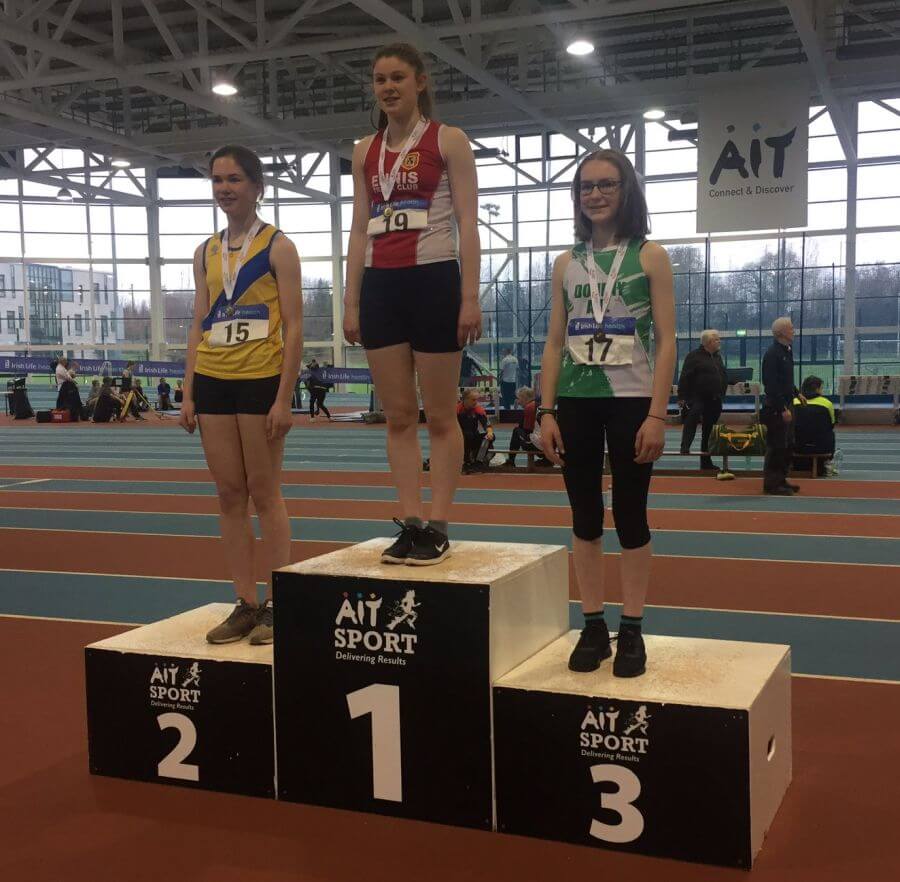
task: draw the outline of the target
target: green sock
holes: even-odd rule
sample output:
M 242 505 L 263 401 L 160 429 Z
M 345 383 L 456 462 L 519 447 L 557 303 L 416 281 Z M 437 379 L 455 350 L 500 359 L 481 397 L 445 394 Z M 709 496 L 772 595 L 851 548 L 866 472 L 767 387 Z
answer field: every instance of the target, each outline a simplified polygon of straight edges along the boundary
M 624 628 L 633 630 L 639 632 L 641 631 L 643 616 L 636 617 L 624 615 L 622 615 L 620 621 L 620 628 L 624 627 Z
M 436 530 L 446 537 L 448 534 L 448 522 L 440 520 L 429 520 L 428 525 Z
M 604 609 L 599 611 L 584 614 L 585 627 L 594 626 L 605 625 Z
M 405 517 L 404 520 L 404 526 L 411 526 L 420 529 L 424 529 L 424 522 L 421 518 L 415 517 Z

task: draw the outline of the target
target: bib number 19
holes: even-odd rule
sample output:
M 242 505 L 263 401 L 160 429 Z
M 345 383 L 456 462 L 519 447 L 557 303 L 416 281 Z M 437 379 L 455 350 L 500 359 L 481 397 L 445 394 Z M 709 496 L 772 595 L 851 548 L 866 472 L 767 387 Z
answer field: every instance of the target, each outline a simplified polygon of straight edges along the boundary
M 396 231 L 406 231 L 409 226 L 409 218 L 407 213 L 403 211 L 399 211 L 383 218 L 385 227 L 384 232 L 388 233 Z

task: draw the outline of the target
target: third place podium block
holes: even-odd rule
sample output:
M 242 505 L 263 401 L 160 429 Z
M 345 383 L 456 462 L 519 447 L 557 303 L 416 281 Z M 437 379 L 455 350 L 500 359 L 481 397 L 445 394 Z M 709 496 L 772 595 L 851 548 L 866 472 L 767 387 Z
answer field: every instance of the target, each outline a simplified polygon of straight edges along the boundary
M 499 680 L 493 689 L 498 827 L 499 831 L 749 869 L 791 780 L 790 651 L 788 646 L 647 636 L 648 673 L 632 680 L 613 678 L 611 659 L 591 674 L 568 672 L 567 660 L 579 633 L 570 632 Z
M 380 564 L 380 553 L 392 540 L 376 539 L 285 568 L 273 575 L 276 608 L 275 681 L 278 797 L 286 800 L 490 829 L 493 823 L 490 684 L 568 630 L 568 560 L 564 547 L 454 541 L 452 556 L 437 566 L 419 567 Z

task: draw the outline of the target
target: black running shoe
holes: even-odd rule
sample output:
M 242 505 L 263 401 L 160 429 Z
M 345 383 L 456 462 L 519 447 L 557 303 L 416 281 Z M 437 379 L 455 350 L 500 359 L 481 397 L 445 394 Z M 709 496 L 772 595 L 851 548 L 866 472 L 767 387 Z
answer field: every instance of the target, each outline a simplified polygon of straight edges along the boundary
M 613 665 L 613 676 L 624 678 L 641 676 L 645 671 L 646 665 L 646 652 L 641 632 L 633 628 L 624 627 L 619 630 L 617 640 L 617 650 Z
M 389 564 L 405 564 L 409 554 L 414 545 L 419 528 L 405 523 L 394 517 L 394 522 L 400 529 L 395 542 L 382 552 L 381 562 Z
M 429 525 L 417 531 L 412 549 L 405 560 L 408 565 L 421 566 L 433 565 L 439 563 L 450 555 L 450 544 L 447 536 Z
M 591 672 L 598 668 L 602 660 L 609 658 L 612 653 L 608 628 L 605 621 L 588 624 L 582 631 L 579 639 L 569 658 L 568 666 L 571 671 L 578 672 Z

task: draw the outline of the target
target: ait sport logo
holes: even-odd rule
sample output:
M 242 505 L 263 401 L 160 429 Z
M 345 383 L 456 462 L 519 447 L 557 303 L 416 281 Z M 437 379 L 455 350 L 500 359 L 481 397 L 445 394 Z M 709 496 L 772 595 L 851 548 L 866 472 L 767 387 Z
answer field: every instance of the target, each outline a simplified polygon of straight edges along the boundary
M 342 592 L 340 606 L 335 618 L 334 643 L 337 659 L 348 661 L 361 661 L 371 664 L 379 663 L 401 665 L 407 664 L 403 656 L 414 656 L 418 637 L 415 632 L 421 603 L 417 602 L 415 590 L 409 589 L 398 599 L 385 602 L 384 598 L 372 592 Z
M 651 715 L 648 711 L 647 705 L 641 704 L 631 714 L 620 721 L 621 711 L 612 705 L 592 707 L 589 705 L 580 727 L 579 740 L 582 756 L 633 762 L 640 762 L 640 755 L 646 755 L 650 744 L 649 729 Z
M 201 672 L 200 662 L 195 661 L 182 672 L 182 666 L 170 663 L 156 662 L 149 683 L 151 705 L 155 707 L 166 707 L 171 709 L 194 710 L 200 700 L 201 694 L 200 684 Z

